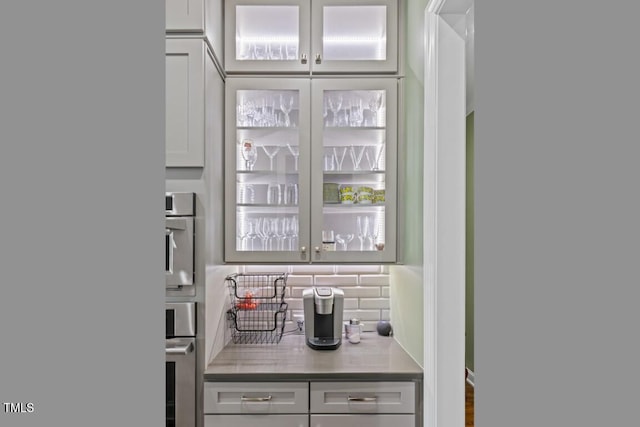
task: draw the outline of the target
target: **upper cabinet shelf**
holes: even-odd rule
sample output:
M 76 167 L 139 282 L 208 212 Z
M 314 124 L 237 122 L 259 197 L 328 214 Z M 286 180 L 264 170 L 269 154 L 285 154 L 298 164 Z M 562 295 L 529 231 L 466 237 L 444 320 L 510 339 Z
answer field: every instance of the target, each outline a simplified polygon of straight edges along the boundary
M 398 0 L 345 0 L 338 3 L 334 0 L 230 0 L 226 2 L 225 19 L 225 69 L 229 74 L 238 73 L 393 73 L 397 72 L 398 54 Z

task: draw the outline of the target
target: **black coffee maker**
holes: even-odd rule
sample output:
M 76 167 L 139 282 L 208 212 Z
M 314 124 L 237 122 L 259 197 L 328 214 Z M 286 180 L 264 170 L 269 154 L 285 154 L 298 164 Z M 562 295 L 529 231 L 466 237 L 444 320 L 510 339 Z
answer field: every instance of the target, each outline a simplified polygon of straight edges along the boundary
M 305 333 L 306 342 L 309 347 L 318 350 L 333 350 L 338 348 L 341 344 L 344 300 L 344 294 L 342 290 L 328 287 L 319 287 L 304 290 L 303 294 Z

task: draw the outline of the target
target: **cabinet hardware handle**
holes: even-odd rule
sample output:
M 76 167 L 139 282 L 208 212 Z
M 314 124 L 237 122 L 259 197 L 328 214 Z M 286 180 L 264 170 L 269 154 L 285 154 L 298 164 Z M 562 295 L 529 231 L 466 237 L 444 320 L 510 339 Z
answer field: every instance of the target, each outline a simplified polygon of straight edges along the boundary
M 266 397 L 247 397 L 243 395 L 242 397 L 241 395 L 241 401 L 252 402 L 259 402 L 270 401 L 272 398 L 272 396 L 270 395 Z
M 305 254 L 307 250 L 306 246 L 303 246 L 300 248 L 302 253 Z
M 367 402 L 377 401 L 377 396 L 371 397 L 354 397 L 350 395 L 348 397 L 348 401 Z
M 301 62 L 302 64 L 306 64 L 307 62 L 307 56 L 306 54 L 302 54 L 301 57 Z
M 193 343 L 189 342 L 186 346 L 171 347 L 167 347 L 166 346 L 165 351 L 167 355 L 187 355 L 193 351 Z
M 315 58 L 315 62 L 316 64 L 320 64 L 321 62 L 321 54 L 317 53 Z
M 320 248 L 319 246 L 315 246 L 314 249 L 316 253 L 320 253 Z

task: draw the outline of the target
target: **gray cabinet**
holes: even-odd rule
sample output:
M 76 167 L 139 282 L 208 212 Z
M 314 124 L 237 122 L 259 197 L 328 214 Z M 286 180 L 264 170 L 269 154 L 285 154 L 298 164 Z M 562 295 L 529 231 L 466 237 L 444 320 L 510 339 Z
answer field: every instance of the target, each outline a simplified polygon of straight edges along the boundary
M 309 405 L 309 385 L 305 382 L 247 382 L 214 382 L 206 382 L 204 389 L 204 414 L 292 414 L 296 413 L 307 414 Z
M 225 44 L 226 70 L 230 73 L 271 73 L 275 72 L 300 73 L 396 73 L 398 66 L 398 0 L 346 0 L 339 2 L 328 0 L 275 0 L 271 1 L 253 0 L 227 0 L 225 12 Z
M 217 127 L 222 126 L 221 109 L 224 92 L 224 83 L 215 66 L 209 49 L 203 39 L 177 38 L 167 38 L 166 44 L 166 167 L 203 167 L 205 160 L 205 141 L 211 138 L 216 124 L 212 122 L 218 117 Z
M 310 427 L 399 427 L 416 427 L 416 418 L 412 415 L 393 415 L 379 414 L 375 415 L 367 414 L 354 415 L 346 414 L 325 414 L 321 415 L 310 415 Z
M 225 261 L 230 262 L 249 262 L 326 263 L 347 262 L 376 263 L 396 261 L 397 235 L 397 174 L 398 80 L 394 78 L 316 78 L 237 78 L 226 80 L 225 165 Z
M 222 61 L 223 45 L 222 47 L 223 33 L 223 6 L 224 0 L 165 0 L 166 7 L 165 20 L 166 30 L 167 34 L 177 34 L 195 36 L 204 36 L 210 43 L 218 59 Z

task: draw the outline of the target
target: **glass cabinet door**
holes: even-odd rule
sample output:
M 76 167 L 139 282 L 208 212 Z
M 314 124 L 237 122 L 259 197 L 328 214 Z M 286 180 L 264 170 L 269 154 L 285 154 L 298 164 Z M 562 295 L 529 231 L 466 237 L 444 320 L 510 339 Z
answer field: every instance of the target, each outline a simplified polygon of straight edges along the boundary
M 227 72 L 308 72 L 309 22 L 310 5 L 308 0 L 275 0 L 271 2 L 260 0 L 230 0 L 225 3 L 225 68 Z
M 311 63 L 313 72 L 397 72 L 397 54 L 398 32 L 397 28 L 398 12 L 397 0 L 347 0 L 338 2 L 334 0 L 312 0 L 312 30 Z
M 312 262 L 394 262 L 396 257 L 397 141 L 397 79 L 373 78 L 354 79 L 315 79 L 312 83 L 312 138 L 311 169 L 312 179 L 311 224 Z
M 226 80 L 225 225 L 225 259 L 230 262 L 293 262 L 308 261 L 310 188 L 308 166 L 310 153 L 309 132 L 309 81 L 302 79 L 261 78 L 230 78 Z

